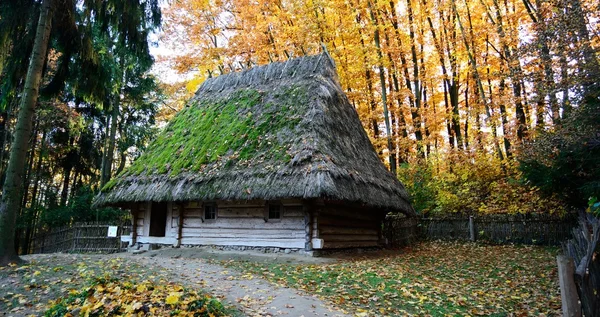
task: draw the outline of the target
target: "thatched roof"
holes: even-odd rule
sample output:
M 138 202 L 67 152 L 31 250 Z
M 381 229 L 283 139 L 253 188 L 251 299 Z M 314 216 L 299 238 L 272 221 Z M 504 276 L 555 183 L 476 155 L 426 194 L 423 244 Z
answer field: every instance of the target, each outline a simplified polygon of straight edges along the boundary
M 184 109 L 176 115 L 148 148 L 132 165 L 106 185 L 96 200 L 97 205 L 152 201 L 245 200 L 251 199 L 318 198 L 356 202 L 365 205 L 413 214 L 404 186 L 383 166 L 360 122 L 356 111 L 350 104 L 338 82 L 335 65 L 327 53 L 321 55 L 298 58 L 225 75 L 206 80 Z

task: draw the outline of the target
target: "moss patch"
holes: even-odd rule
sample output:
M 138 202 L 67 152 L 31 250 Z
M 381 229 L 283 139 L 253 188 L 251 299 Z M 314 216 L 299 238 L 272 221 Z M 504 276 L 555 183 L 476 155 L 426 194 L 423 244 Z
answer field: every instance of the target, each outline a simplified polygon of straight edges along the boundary
M 295 137 L 280 135 L 293 133 L 308 105 L 308 100 L 305 88 L 291 85 L 268 92 L 251 89 L 240 89 L 224 97 L 216 99 L 204 98 L 200 100 L 195 100 L 178 114 L 173 119 L 148 148 L 145 153 L 128 168 L 122 176 L 164 174 L 174 177 L 185 172 L 208 173 L 214 170 L 222 171 L 250 165 L 267 159 L 273 164 L 284 164 L 290 161 L 291 157 L 288 150 Z M 104 189 L 109 189 L 118 182 L 118 178 L 113 182 L 109 182 Z

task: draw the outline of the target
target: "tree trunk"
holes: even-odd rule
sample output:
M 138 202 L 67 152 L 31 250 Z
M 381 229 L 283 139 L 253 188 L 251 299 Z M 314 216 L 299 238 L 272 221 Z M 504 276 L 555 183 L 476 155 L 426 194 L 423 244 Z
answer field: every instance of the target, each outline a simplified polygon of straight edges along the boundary
M 104 164 L 102 169 L 101 188 L 110 180 L 111 176 L 111 172 L 115 146 L 116 140 L 116 133 L 117 123 L 119 111 L 119 106 L 120 96 L 117 95 L 113 103 L 111 111 L 110 128 L 110 133 L 108 137 L 107 148 L 104 154 L 105 156 L 104 161 L 103 159 Z
M 32 191 L 32 199 L 30 207 L 32 215 L 29 223 L 28 223 L 25 235 L 24 248 L 24 254 L 28 254 L 31 247 L 31 243 L 35 229 L 37 214 L 38 192 L 41 170 L 43 155 L 45 148 L 46 130 L 42 133 L 40 149 L 38 156 L 35 168 L 35 178 Z
M 21 200 L 23 188 L 23 173 L 28 143 L 32 129 L 32 120 L 37 102 L 43 67 L 46 59 L 51 27 L 51 0 L 44 0 L 41 9 L 33 47 L 16 125 L 14 139 L 7 168 L 6 181 L 3 188 L 2 198 L 0 202 L 0 267 L 19 260 L 14 248 L 14 237 L 16 217 Z
M 413 85 L 414 107 L 411 113 L 415 130 L 415 138 L 417 142 L 417 155 L 423 159 L 425 156 L 425 152 L 423 148 L 422 122 L 421 95 L 421 85 L 419 71 L 419 67 L 416 44 L 414 25 L 414 15 L 411 0 L 406 0 L 409 24 L 409 33 L 411 52 L 411 58 L 413 65 Z
M 23 194 L 21 200 L 21 205 L 18 214 L 18 219 L 24 219 L 28 220 L 32 211 L 27 209 L 27 202 L 29 199 L 29 188 L 31 184 L 31 175 L 33 172 L 35 157 L 35 151 L 37 144 L 37 137 L 38 131 L 39 121 L 35 120 L 37 121 L 34 129 L 32 135 L 30 147 L 31 150 L 27 156 L 27 160 L 28 160 L 25 172 L 25 177 Z M 20 226 L 19 224 L 15 229 L 15 249 L 17 253 L 21 253 L 21 249 L 23 245 L 23 238 L 24 232 L 23 221 Z
M 122 73 L 121 79 L 122 81 L 118 89 L 117 88 L 117 93 L 114 99 L 113 106 L 111 111 L 110 134 L 108 142 L 108 147 L 105 156 L 104 165 L 102 169 L 103 171 L 101 182 L 101 188 L 111 179 L 112 175 L 112 166 L 116 141 L 117 123 L 120 110 L 120 100 L 123 86 L 126 85 L 124 56 L 120 56 L 120 70 Z
M 380 81 L 381 89 L 381 94 L 384 117 L 384 122 L 385 124 L 387 141 L 388 155 L 390 170 L 395 177 L 397 175 L 396 170 L 396 161 L 394 155 L 394 149 L 392 144 L 391 131 L 388 107 L 387 104 L 387 87 L 385 79 L 385 70 L 383 64 L 383 56 L 380 44 L 380 39 L 377 18 L 376 20 L 375 14 L 371 8 L 371 18 L 373 23 L 375 27 L 374 36 L 374 40 L 377 51 L 378 57 L 378 64 Z
M 0 187 L 3 187 L 5 180 L 6 165 L 5 162 L 6 153 L 9 148 L 10 142 L 9 135 L 10 137 L 10 125 L 11 117 L 13 110 L 13 103 L 16 102 L 16 97 L 8 103 L 5 116 L 3 118 L 4 127 L 2 137 L 2 146 L 0 150 Z

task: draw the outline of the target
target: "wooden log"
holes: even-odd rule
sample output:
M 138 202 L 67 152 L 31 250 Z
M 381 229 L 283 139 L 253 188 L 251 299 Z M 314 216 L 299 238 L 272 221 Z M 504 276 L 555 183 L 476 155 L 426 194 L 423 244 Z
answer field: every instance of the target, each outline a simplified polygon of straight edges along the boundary
M 217 228 L 182 228 L 182 237 L 200 237 L 223 238 L 235 237 L 240 238 L 252 237 L 279 238 L 288 238 L 292 237 L 297 238 L 303 238 L 305 234 L 304 230 L 300 229 L 291 230 L 281 229 L 229 229 L 225 230 Z
M 365 228 L 339 227 L 325 226 L 321 226 L 320 231 L 321 235 L 329 235 L 333 234 L 342 235 L 367 235 L 378 236 L 378 230 L 371 228 Z
M 376 235 L 329 235 L 321 234 L 320 238 L 324 240 L 327 242 L 331 241 L 332 242 L 338 242 L 345 241 L 349 242 L 358 241 L 379 241 L 379 237 Z
M 230 229 L 251 228 L 292 229 L 297 229 L 304 230 L 304 217 L 290 218 L 284 218 L 276 222 L 265 222 L 264 218 L 218 218 L 213 221 L 209 221 L 198 218 L 190 218 L 184 217 L 183 222 L 183 228 L 211 228 Z
M 312 250 L 312 245 L 311 241 L 312 237 L 313 220 L 311 208 L 312 208 L 312 204 L 308 202 L 305 202 L 303 206 L 304 216 L 305 238 L 305 250 Z
M 361 241 L 339 242 L 330 242 L 324 241 L 323 247 L 321 248 L 326 249 L 336 249 L 345 248 L 366 247 L 372 247 L 379 246 L 378 241 Z
M 325 206 L 327 207 L 319 207 L 319 213 L 325 216 L 330 216 L 341 217 L 351 219 L 357 219 L 371 221 L 376 219 L 381 220 L 384 218 L 384 214 L 380 216 L 372 213 L 370 213 L 368 209 L 360 210 L 348 208 L 335 207 L 331 207 Z
M 180 247 L 181 246 L 182 232 L 183 228 L 184 206 L 181 202 L 177 205 L 178 209 L 177 235 L 176 237 L 177 241 L 176 243 L 176 247 Z
M 218 214 L 217 218 L 244 218 L 251 217 L 264 218 L 264 207 L 246 207 L 244 208 L 218 208 L 217 214 Z
M 217 207 L 220 208 L 247 208 L 245 207 L 254 208 L 261 208 L 265 206 L 266 202 L 263 200 L 250 200 L 248 201 L 217 201 Z
M 475 230 L 475 226 L 473 216 L 469 216 L 469 228 L 470 240 L 474 242 L 475 240 L 476 242 Z
M 138 226 L 138 218 L 140 213 L 139 210 L 139 204 L 134 204 L 131 211 L 132 217 L 132 228 L 131 239 L 129 242 L 131 247 L 132 246 L 136 244 L 137 240 L 138 230 L 137 232 Z M 141 224 L 143 227 L 143 219 L 140 220 L 142 220 L 142 224 Z
M 251 239 L 243 238 L 221 239 L 205 238 L 185 238 L 185 236 L 182 240 L 182 244 L 203 245 L 220 245 L 243 246 L 266 247 L 293 248 L 304 248 L 304 238 L 296 239 L 263 239 L 255 238 Z
M 336 217 L 324 215 L 319 214 L 319 222 L 321 227 L 327 226 L 336 227 L 359 228 L 371 228 L 376 230 L 379 225 L 379 223 L 375 221 L 364 220 L 350 219 L 342 217 Z
M 558 255 L 557 258 L 559 283 L 561 295 L 563 315 L 565 317 L 577 317 L 581 316 L 581 307 L 579 303 L 579 299 L 574 279 L 575 270 L 572 258 L 562 255 Z

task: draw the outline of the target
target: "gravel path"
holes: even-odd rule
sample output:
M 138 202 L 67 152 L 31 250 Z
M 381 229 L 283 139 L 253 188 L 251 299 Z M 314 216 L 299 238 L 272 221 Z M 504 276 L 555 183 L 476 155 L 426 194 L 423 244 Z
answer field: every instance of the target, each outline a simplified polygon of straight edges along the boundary
M 218 265 L 208 263 L 203 259 L 186 258 L 178 256 L 168 257 L 163 254 L 149 254 L 152 256 L 134 255 L 127 256 L 143 265 L 156 268 L 161 267 L 180 277 L 182 281 L 206 290 L 214 295 L 224 299 L 229 302 L 235 304 L 248 316 L 292 316 L 296 317 L 323 316 L 349 316 L 341 311 L 331 307 L 316 297 L 288 288 L 276 286 L 259 277 L 232 271 Z

